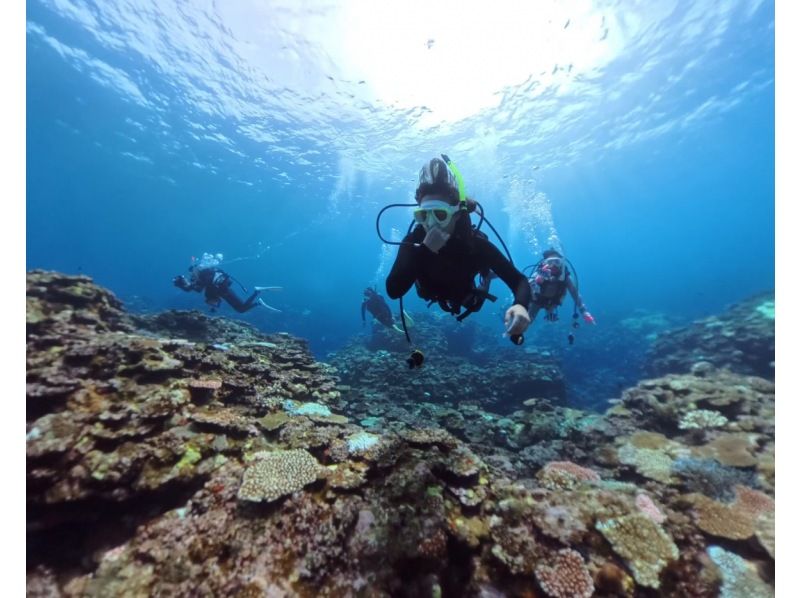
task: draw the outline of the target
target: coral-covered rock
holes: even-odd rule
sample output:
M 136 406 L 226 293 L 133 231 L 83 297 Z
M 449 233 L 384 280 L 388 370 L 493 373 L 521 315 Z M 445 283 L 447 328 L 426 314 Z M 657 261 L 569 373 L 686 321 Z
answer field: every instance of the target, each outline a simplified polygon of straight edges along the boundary
M 684 328 L 660 333 L 653 346 L 647 366 L 649 375 L 659 376 L 671 373 L 686 373 L 698 362 L 705 362 L 743 374 L 774 379 L 775 329 L 775 306 L 773 293 L 764 293 L 736 305 L 720 316 L 714 316 L 695 322 Z
M 265 334 L 245 324 L 189 311 L 130 317 L 113 295 L 84 278 L 37 272 L 28 276 L 26 425 L 28 593 L 32 595 L 298 596 L 393 595 L 589 596 L 594 584 L 601 595 L 715 595 L 710 543 L 716 536 L 702 509 L 735 522 L 749 517 L 748 542 L 731 539 L 731 546 L 759 556 L 768 568 L 774 555 L 774 384 L 703 365 L 688 374 L 642 381 L 605 415 L 559 406 L 561 377 L 551 357 L 532 349 L 521 363 L 475 346 L 444 356 L 447 377 L 431 361 L 420 371 L 397 368 L 397 354 L 352 347 L 339 356 L 349 385 L 339 384 L 337 371 L 312 359 L 305 343 L 286 334 Z M 740 574 L 731 584 L 763 591 L 770 583 Z M 716 554 L 721 568 L 741 557 Z M 520 376 L 535 377 L 534 391 Z

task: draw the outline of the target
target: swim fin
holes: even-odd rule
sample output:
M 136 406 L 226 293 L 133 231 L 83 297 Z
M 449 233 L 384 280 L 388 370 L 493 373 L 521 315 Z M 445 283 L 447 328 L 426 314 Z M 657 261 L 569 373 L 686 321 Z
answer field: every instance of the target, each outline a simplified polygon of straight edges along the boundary
M 260 298 L 258 298 L 257 302 L 262 306 L 274 312 L 281 313 L 281 310 L 275 308 L 267 304 Z
M 252 288 L 256 291 L 274 291 L 283 290 L 283 287 L 277 286 L 255 286 Z

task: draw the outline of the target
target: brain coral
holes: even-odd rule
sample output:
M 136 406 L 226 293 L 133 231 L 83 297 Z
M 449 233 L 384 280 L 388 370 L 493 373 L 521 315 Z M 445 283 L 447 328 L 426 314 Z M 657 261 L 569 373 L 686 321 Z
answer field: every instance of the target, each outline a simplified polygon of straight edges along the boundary
M 269 502 L 302 489 L 306 485 L 316 480 L 320 472 L 319 464 L 314 457 L 304 449 L 263 451 L 253 455 L 253 461 L 246 470 L 238 494 L 240 500 L 258 502 L 262 501 Z
M 660 586 L 660 573 L 669 562 L 678 558 L 678 549 L 668 534 L 652 520 L 643 514 L 633 514 L 597 522 L 596 527 L 609 542 L 616 553 L 626 560 L 638 584 L 656 589 Z

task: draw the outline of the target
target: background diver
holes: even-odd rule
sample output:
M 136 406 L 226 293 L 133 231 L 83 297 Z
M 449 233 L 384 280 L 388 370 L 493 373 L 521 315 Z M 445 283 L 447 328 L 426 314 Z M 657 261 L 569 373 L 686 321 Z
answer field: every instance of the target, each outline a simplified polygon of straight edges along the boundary
M 217 267 L 223 259 L 223 255 L 204 253 L 201 259 L 189 267 L 190 276 L 188 280 L 182 275 L 176 276 L 173 280 L 173 284 L 184 291 L 204 291 L 206 303 L 214 310 L 220 306 L 222 300 L 226 301 L 233 309 L 240 313 L 244 313 L 259 305 L 275 312 L 281 311 L 266 304 L 259 296 L 260 291 L 271 290 L 281 290 L 283 287 L 254 287 L 254 291 L 246 300 L 242 300 L 231 287 L 235 279 L 229 274 Z M 245 293 L 247 292 L 243 285 L 236 281 Z
M 459 320 L 479 310 L 486 299 L 497 300 L 488 291 L 488 283 L 493 271 L 514 293 L 514 303 L 505 313 L 506 334 L 513 339 L 520 337 L 530 323 L 527 307 L 531 301 L 531 291 L 527 280 L 485 235 L 471 226 L 469 215 L 473 204 L 459 190 L 459 184 L 454 173 L 443 159 L 433 158 L 421 168 L 415 196 L 418 207 L 414 211 L 415 227 L 402 241 L 394 265 L 386 280 L 387 294 L 393 299 L 401 298 L 414 284 L 420 297 L 431 302 L 437 302 L 442 309 L 457 316 Z M 481 280 L 477 286 L 474 278 L 479 275 Z
M 395 322 L 391 310 L 384 297 L 378 293 L 376 289 L 368 286 L 364 291 L 364 298 L 361 305 L 361 310 L 362 326 L 366 321 L 365 317 L 367 310 L 373 317 L 373 318 L 388 328 L 391 328 L 401 333 L 402 331 Z M 407 312 L 405 315 L 407 321 L 413 322 Z
M 582 314 L 584 321 L 590 324 L 596 324 L 595 319 L 587 309 L 579 293 L 577 285 L 573 280 L 573 274 L 567 265 L 567 261 L 557 250 L 549 249 L 543 252 L 543 259 L 532 267 L 533 271 L 529 281 L 532 297 L 528 311 L 532 323 L 543 308 L 546 312 L 545 319 L 552 322 L 558 319 L 557 311 L 568 290 L 574 301 L 575 309 L 573 316 L 573 327 L 577 328 L 578 313 Z M 575 339 L 571 333 L 568 338 L 571 345 Z

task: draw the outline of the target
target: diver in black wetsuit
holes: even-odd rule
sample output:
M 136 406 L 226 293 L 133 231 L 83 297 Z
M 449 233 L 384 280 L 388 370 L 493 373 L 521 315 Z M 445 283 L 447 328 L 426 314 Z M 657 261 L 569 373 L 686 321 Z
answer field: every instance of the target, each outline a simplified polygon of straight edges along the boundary
M 183 275 L 176 276 L 172 281 L 175 286 L 185 291 L 204 291 L 206 303 L 212 307 L 212 311 L 220 306 L 223 299 L 234 309 L 240 313 L 244 313 L 259 305 L 263 306 L 273 311 L 280 311 L 266 304 L 259 296 L 260 292 L 266 290 L 277 290 L 281 287 L 254 287 L 254 291 L 246 300 L 242 300 L 231 288 L 234 280 L 230 275 L 217 267 L 222 258 L 221 254 L 212 255 L 205 253 L 199 263 L 189 267 L 190 276 L 188 281 Z
M 404 239 L 386 283 L 387 294 L 393 299 L 401 297 L 415 284 L 419 296 L 426 300 L 438 302 L 441 308 L 457 316 L 459 320 L 479 310 L 486 299 L 493 301 L 497 298 L 488 293 L 488 282 L 495 273 L 514 293 L 514 303 L 505 313 L 506 334 L 513 339 L 523 333 L 531 322 L 527 309 L 532 299 L 528 281 L 483 233 L 473 229 L 469 216 L 471 202 L 460 198 L 455 176 L 443 159 L 433 158 L 421 169 L 415 197 L 419 206 L 413 213 L 418 225 Z M 475 284 L 475 275 L 480 275 L 479 284 Z
M 394 321 L 390 308 L 383 297 L 374 289 L 369 287 L 364 290 L 364 299 L 361 305 L 361 313 L 362 323 L 366 323 L 365 315 L 368 310 L 374 319 L 378 321 L 386 327 L 393 327 Z

